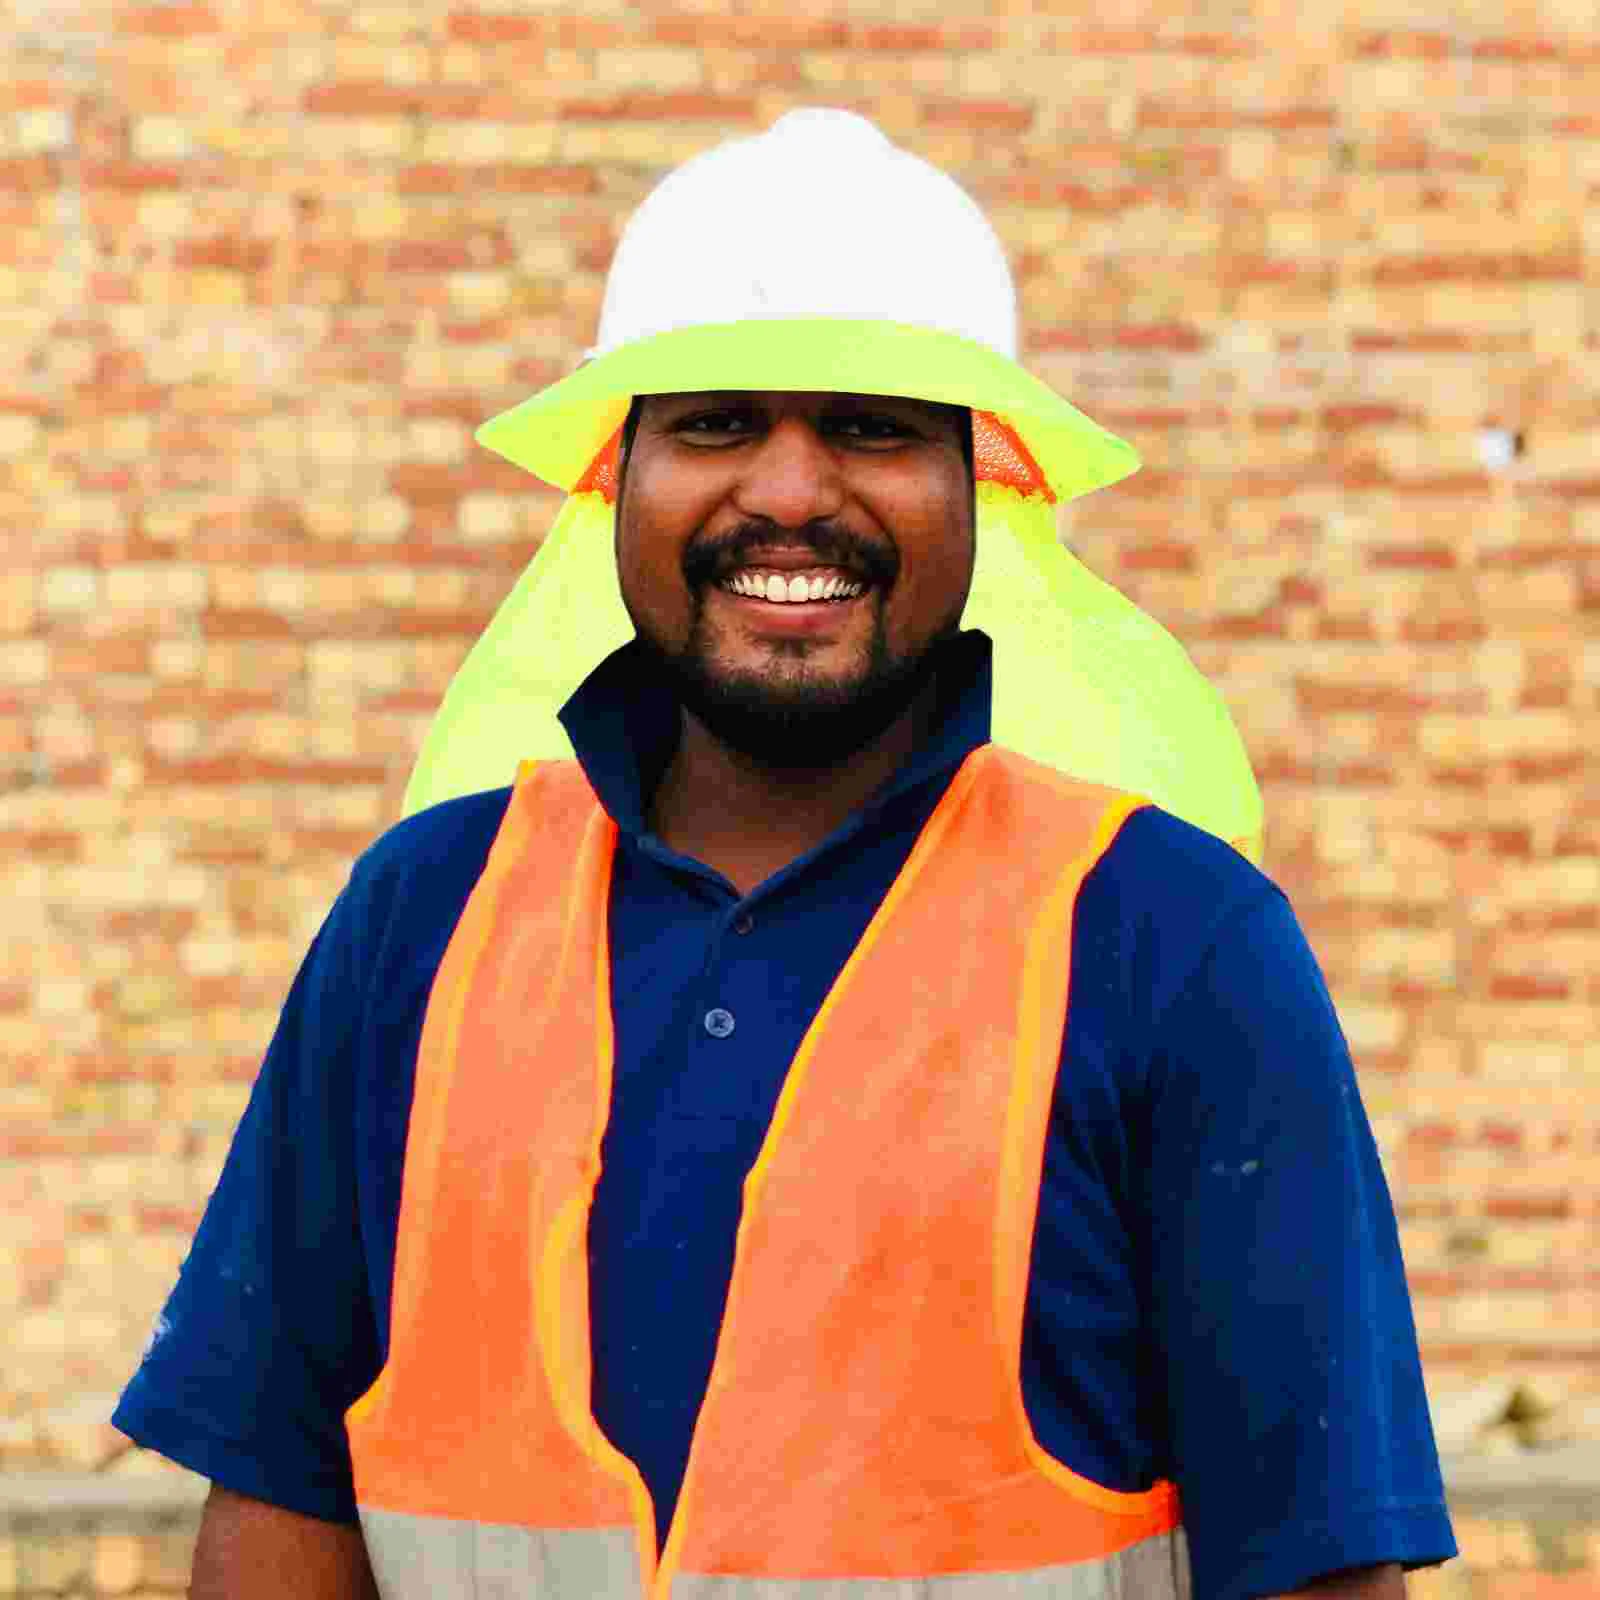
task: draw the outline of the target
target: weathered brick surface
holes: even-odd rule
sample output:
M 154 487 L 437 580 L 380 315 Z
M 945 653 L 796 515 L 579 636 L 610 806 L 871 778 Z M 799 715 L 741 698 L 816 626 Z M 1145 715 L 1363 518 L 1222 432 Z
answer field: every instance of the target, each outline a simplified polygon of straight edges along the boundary
M 140 6 L 28 0 L 8 28 L 0 75 L 0 881 L 11 914 L 0 950 L 0 1454 L 85 1464 L 109 1446 L 96 1424 L 143 1341 L 216 1170 L 293 967 L 357 850 L 393 817 L 412 752 L 452 668 L 547 526 L 556 498 L 472 446 L 472 424 L 566 370 L 590 336 L 620 222 L 668 165 L 802 102 L 855 106 L 958 175 L 991 212 L 1018 269 L 1030 364 L 1142 447 L 1148 470 L 1063 516 L 1073 546 L 1175 629 L 1228 694 L 1266 787 L 1269 868 L 1293 895 L 1340 1002 L 1401 1215 L 1431 1381 L 1440 1397 L 1537 1385 L 1573 1431 L 1600 1435 L 1600 635 L 1600 467 L 1595 466 L 1600 253 L 1600 24 L 1577 0 L 1448 9 L 1423 25 L 1394 3 L 1137 5 L 1114 22 L 1017 6 L 954 14 L 942 0 L 871 0 L 734 17 L 707 6 L 307 3 L 291 0 Z M 1479 455 L 1481 429 L 1515 433 L 1522 451 L 1501 471 Z

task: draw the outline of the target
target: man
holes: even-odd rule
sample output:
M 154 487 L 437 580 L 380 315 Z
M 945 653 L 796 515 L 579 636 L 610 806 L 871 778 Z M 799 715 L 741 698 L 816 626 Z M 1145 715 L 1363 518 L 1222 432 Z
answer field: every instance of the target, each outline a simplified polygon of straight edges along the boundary
M 854 117 L 808 112 L 680 170 L 642 208 L 618 252 L 593 361 L 483 432 L 486 441 L 573 491 L 566 513 L 460 677 L 419 764 L 411 816 L 363 857 L 301 970 L 212 1204 L 118 1425 L 214 1480 L 196 1558 L 195 1596 L 883 1596 L 1400 1596 L 1402 1571 L 1452 1554 L 1391 1208 L 1331 1004 L 1286 902 L 1227 839 L 1252 849 L 1254 789 L 1214 699 L 1167 640 L 1044 537 L 1053 493 L 1080 493 L 1131 470 L 1126 449 L 1013 367 L 1008 276 L 993 235 L 959 190 Z M 508 762 L 554 753 L 544 718 L 562 659 L 602 650 L 607 578 L 635 636 L 588 671 L 561 713 L 578 761 Z M 1027 709 L 1004 744 L 990 739 L 991 677 L 999 710 L 1008 676 Z M 989 566 L 996 635 L 967 631 Z

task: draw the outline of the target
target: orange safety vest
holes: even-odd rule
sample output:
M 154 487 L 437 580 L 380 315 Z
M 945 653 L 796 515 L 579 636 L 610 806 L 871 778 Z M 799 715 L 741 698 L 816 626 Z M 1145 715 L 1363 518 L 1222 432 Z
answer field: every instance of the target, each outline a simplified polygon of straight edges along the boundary
M 587 1226 L 611 1099 L 612 1033 L 607 908 L 616 829 L 575 764 L 526 765 L 436 977 L 422 1032 L 403 1177 L 388 1363 L 347 1419 L 363 1532 L 385 1600 L 621 1600 L 1044 1600 L 1183 1600 L 1189 1570 L 1174 1487 L 1117 1493 L 1080 1477 L 1039 1446 L 1025 1412 L 1020 1379 L 1021 1334 L 1043 1150 L 1066 1013 L 1074 903 L 1083 878 L 1140 800 L 1080 783 L 988 744 L 965 760 L 809 1028 L 792 1063 L 744 1195 L 728 1299 L 671 1529 L 658 1559 L 651 1497 L 638 1469 L 605 1438 L 591 1411 Z

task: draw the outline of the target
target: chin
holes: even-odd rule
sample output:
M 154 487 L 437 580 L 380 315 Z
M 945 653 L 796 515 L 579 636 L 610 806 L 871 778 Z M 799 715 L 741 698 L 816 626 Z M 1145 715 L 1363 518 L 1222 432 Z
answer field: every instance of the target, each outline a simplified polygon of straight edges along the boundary
M 910 661 L 878 657 L 836 674 L 808 670 L 744 671 L 723 671 L 692 657 L 679 657 L 669 672 L 680 703 L 720 744 L 775 769 L 812 770 L 841 764 L 879 738 L 911 706 L 930 676 L 931 665 L 926 654 Z

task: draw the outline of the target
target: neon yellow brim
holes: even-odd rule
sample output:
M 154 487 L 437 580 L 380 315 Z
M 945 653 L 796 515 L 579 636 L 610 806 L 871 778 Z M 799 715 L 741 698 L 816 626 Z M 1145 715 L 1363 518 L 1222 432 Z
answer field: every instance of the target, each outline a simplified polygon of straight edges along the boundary
M 703 325 L 640 339 L 586 364 L 564 379 L 484 423 L 475 435 L 480 443 L 549 483 L 570 492 L 623 420 L 634 394 L 724 390 L 827 391 L 902 395 L 991 411 L 1011 426 L 1031 452 L 1058 499 L 1064 501 L 1110 484 L 1134 472 L 1140 463 L 1131 445 L 1098 425 L 1014 361 L 972 340 L 922 327 L 868 321 L 810 318 Z

